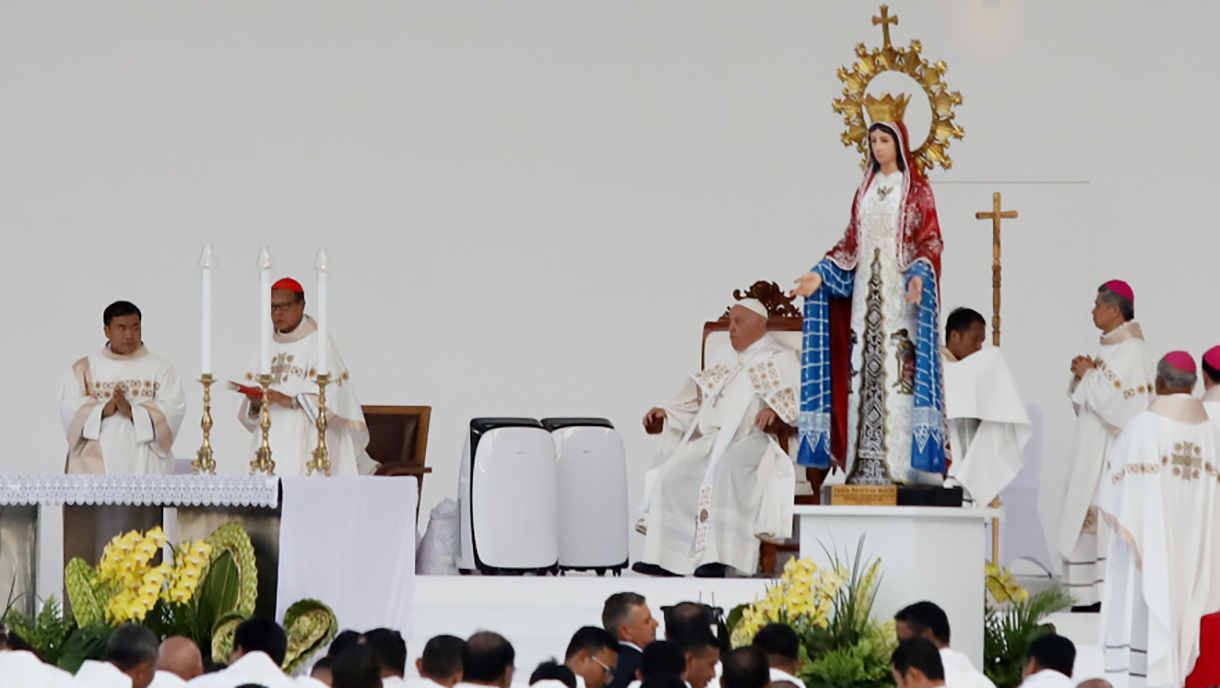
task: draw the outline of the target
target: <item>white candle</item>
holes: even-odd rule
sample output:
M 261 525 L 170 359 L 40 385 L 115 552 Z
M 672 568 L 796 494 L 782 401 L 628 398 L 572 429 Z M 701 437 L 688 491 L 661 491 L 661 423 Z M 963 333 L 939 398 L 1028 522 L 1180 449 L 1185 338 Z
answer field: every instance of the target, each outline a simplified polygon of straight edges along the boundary
M 328 316 L 327 257 L 324 250 L 319 250 L 316 259 L 315 268 L 317 272 L 317 305 L 316 309 L 317 319 L 317 375 L 323 375 L 329 373 L 328 360 Z
M 201 375 L 208 375 L 212 374 L 212 273 L 213 261 L 211 244 L 204 246 L 200 262 L 202 270 L 201 279 L 202 340 L 201 351 Z
M 259 371 L 260 375 L 271 375 L 271 350 L 272 332 L 271 309 L 271 260 L 267 247 L 263 246 L 260 250 L 258 265 L 260 270 L 259 289 L 260 326 Z

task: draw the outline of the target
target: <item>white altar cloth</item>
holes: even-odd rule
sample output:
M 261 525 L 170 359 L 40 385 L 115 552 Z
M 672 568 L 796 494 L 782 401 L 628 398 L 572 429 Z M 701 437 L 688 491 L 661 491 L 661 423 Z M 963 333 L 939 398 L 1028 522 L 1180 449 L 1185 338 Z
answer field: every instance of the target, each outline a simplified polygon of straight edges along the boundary
M 0 505 L 163 505 L 186 506 L 248 506 L 274 508 L 279 504 L 279 477 L 271 476 L 149 475 L 107 475 L 74 474 L 70 475 L 0 475 Z
M 1001 516 L 1001 509 L 934 507 L 831 506 L 794 506 L 793 513 L 800 518 L 800 556 L 812 558 L 819 567 L 831 564 L 826 551 L 836 553 L 841 563 L 851 565 L 860 538 L 864 537 L 864 558 L 881 558 L 882 579 L 873 609 L 874 616 L 884 621 L 909 604 L 926 600 L 938 604 L 948 615 L 952 631 L 952 647 L 968 656 L 976 667 L 983 664 L 983 620 L 985 560 L 981 553 L 985 522 Z
M 417 478 L 409 477 L 336 476 L 324 479 L 299 476 L 282 477 L 283 494 L 276 617 L 282 620 L 290 603 L 307 598 L 321 599 L 333 609 L 343 629 L 369 630 L 380 627 L 394 628 L 410 638 L 414 597 Z

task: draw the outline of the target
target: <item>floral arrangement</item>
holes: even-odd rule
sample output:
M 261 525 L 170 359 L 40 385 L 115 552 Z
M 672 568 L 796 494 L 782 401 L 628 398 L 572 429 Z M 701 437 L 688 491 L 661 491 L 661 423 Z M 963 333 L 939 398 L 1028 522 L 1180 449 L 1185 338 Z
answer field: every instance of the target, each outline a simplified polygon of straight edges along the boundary
M 875 688 L 894 685 L 888 661 L 897 644 L 893 621 L 881 623 L 872 618 L 872 608 L 881 578 L 880 559 L 863 560 L 863 537 L 858 544 L 853 564 L 849 567 L 843 564 L 836 553 L 826 551 L 831 567 L 819 568 L 809 559 L 795 559 L 788 562 L 779 581 L 770 585 L 762 599 L 735 609 L 729 617 L 733 647 L 748 645 L 763 626 L 772 623 L 788 624 L 795 630 L 802 643 L 802 663 L 798 673 L 810 688 Z
M 1058 584 L 1031 594 L 1020 586 L 1007 569 L 989 562 L 985 569 L 985 586 L 987 593 L 984 614 L 984 673 L 999 688 L 1015 688 L 1022 683 L 1022 670 L 1031 642 L 1042 635 L 1055 632 L 1055 626 L 1044 621 L 1049 615 L 1068 609 L 1074 604 L 1071 596 Z
M 70 561 L 65 568 L 65 583 L 72 612 L 66 616 L 54 600 L 48 600 L 38 616 L 31 620 L 10 606 L 3 619 L 30 642 L 44 660 L 74 672 L 85 659 L 99 659 L 111 629 L 126 623 L 143 623 L 163 638 L 176 635 L 192 638 L 206 659 L 227 660 L 236 626 L 254 614 L 258 593 L 258 575 L 254 549 L 246 530 L 234 521 L 218 528 L 205 540 L 187 541 L 173 548 L 159 526 L 144 533 L 133 531 L 115 537 L 106 546 L 96 568 L 78 558 Z M 336 634 L 338 624 L 333 611 L 317 600 L 304 600 L 293 605 L 285 621 L 292 668 L 301 664 Z M 153 563 L 163 554 L 164 563 Z
M 205 541 L 187 542 L 175 550 L 174 564 L 166 563 L 152 566 L 151 562 L 168 542 L 160 526 L 144 534 L 134 531 L 114 537 L 104 548 L 102 558 L 95 571 L 80 559 L 71 560 L 65 571 L 65 582 L 79 625 L 87 626 L 103 620 L 107 625 L 116 626 L 130 622 L 143 622 L 158 602 L 185 604 L 192 599 L 203 577 L 205 568 L 210 561 L 211 545 Z

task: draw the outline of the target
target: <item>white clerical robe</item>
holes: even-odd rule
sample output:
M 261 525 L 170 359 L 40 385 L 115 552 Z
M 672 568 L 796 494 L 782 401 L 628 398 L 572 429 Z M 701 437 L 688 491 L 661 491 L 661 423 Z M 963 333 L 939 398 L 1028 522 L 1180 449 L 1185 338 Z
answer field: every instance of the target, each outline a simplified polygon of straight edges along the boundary
M 153 681 L 149 684 L 148 688 L 181 688 L 187 685 L 187 682 L 174 673 L 161 670 L 156 670 Z
M 1064 578 L 1066 586 L 1078 605 L 1092 605 L 1100 600 L 1109 535 L 1108 526 L 1097 517 L 1096 497 L 1105 467 L 1106 456 L 1125 424 L 1148 407 L 1155 392 L 1155 365 L 1149 356 L 1138 324 L 1130 322 L 1101 337 L 1101 348 L 1095 358 L 1098 367 L 1088 371 L 1082 379 L 1073 378 L 1069 390 L 1077 418 L 1075 453 L 1067 484 L 1057 548 L 1064 561 Z
M 1019 688 L 1074 688 L 1074 683 L 1070 677 L 1057 671 L 1049 669 L 1043 669 L 1026 677 Z
M 772 438 L 754 425 L 759 410 L 769 407 L 786 423 L 794 426 L 798 418 L 799 361 L 797 352 L 767 334 L 740 354 L 726 343 L 703 371 L 693 376 L 679 396 L 662 406 L 667 415 L 660 456 L 645 477 L 644 517 L 646 538 L 642 560 L 679 574 L 691 574 L 699 565 L 718 563 L 752 574 L 757 567 L 760 537 L 777 540 L 791 536 L 791 515 L 786 513 L 793 502 L 795 483 L 793 462 Z
M 987 507 L 1017 475 L 1024 466 L 1023 451 L 1032 434 L 1032 425 L 1001 350 L 993 347 L 982 349 L 960 361 L 947 354 L 943 371 L 946 415 L 949 421 L 950 445 L 955 453 L 947 474 L 962 484 L 976 507 Z
M 1205 391 L 1201 400 L 1205 409 L 1213 423 L 1220 427 L 1220 385 L 1216 385 Z
M 981 672 L 974 668 L 968 656 L 946 647 L 939 650 L 944 672 L 945 688 L 995 688 L 994 683 Z
M 1109 455 L 1109 466 L 1098 497 L 1101 514 L 1114 530 L 1102 608 L 1102 638 L 1105 655 L 1105 677 L 1117 688 L 1180 688 L 1199 657 L 1200 619 L 1220 610 L 1220 528 L 1220 430 L 1210 422 L 1201 402 L 1184 393 L 1159 397 L 1149 409 L 1127 425 Z
M 272 346 L 271 388 L 295 399 L 294 409 L 274 404 L 270 406 L 269 442 L 277 475 L 305 474 L 306 466 L 318 444 L 317 418 L 318 398 L 316 381 L 317 327 L 312 318 L 307 315 L 291 333 L 275 333 Z M 368 429 L 347 368 L 332 339 L 327 353 L 332 383 L 326 389 L 327 421 L 327 442 L 332 475 L 357 475 L 361 463 L 371 461 L 364 452 L 368 442 Z M 241 422 L 252 434 L 249 459 L 253 459 L 261 443 L 260 417 L 247 397 L 239 411 Z M 258 357 L 257 352 L 244 376 L 245 384 L 258 386 Z
M 260 685 L 266 688 L 324 688 L 325 684 L 315 679 L 308 677 L 294 678 L 283 673 L 280 667 L 274 663 L 268 655 L 262 652 L 252 652 L 246 654 L 219 672 L 198 677 L 187 683 L 188 688 L 234 688 L 248 684 Z
M 75 676 L 75 687 L 80 688 L 132 688 L 132 678 L 108 662 L 86 660 L 80 667 Z
M 19 686 L 23 688 L 72 688 L 76 685 L 73 675 L 56 667 L 44 663 L 33 653 L 28 651 L 0 650 L 0 684 L 7 686 Z
M 69 446 L 65 468 L 65 473 L 152 474 L 173 473 L 174 459 L 171 449 L 185 412 L 185 394 L 175 371 L 167 361 L 151 353 L 143 345 L 131 355 L 114 354 L 108 347 L 75 362 L 65 376 L 61 387 L 60 416 Z M 121 390 L 133 410 L 131 420 L 117 412 L 103 419 L 102 412 L 116 389 Z

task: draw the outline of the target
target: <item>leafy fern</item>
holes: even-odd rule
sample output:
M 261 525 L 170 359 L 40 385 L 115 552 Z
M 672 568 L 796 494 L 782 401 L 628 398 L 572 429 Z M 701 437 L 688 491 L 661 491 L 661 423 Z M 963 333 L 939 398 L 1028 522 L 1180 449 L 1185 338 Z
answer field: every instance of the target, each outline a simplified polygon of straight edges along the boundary
M 987 606 L 984 615 L 984 672 L 995 684 L 997 688 L 1014 688 L 1022 683 L 1021 671 L 1031 643 L 1040 636 L 1055 632 L 1055 626 L 1044 622 L 1047 616 L 1071 608 L 1074 599 L 1061 587 L 1057 585 L 1030 595 L 1026 600 L 1003 607 Z

